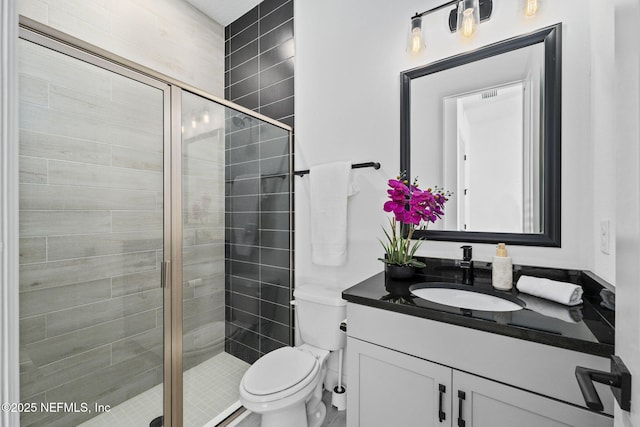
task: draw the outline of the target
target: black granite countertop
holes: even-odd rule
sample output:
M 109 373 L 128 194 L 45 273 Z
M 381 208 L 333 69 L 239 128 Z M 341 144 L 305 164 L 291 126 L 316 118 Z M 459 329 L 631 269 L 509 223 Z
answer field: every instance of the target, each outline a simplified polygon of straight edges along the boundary
M 494 312 L 464 309 L 435 303 L 414 296 L 407 290 L 410 285 L 425 282 L 445 282 L 463 284 L 462 271 L 455 260 L 425 258 L 428 267 L 420 269 L 412 280 L 402 281 L 386 280 L 384 271 L 344 291 L 343 298 L 350 302 L 498 334 L 604 357 L 608 357 L 614 353 L 614 326 L 615 312 L 609 303 L 602 301 L 601 293 L 606 283 L 592 272 L 521 266 L 514 266 L 514 283 L 522 274 L 578 284 L 584 288 L 583 304 L 572 308 L 520 293 L 515 288 L 509 294 L 523 300 L 529 308 L 511 312 Z M 486 290 L 499 295 L 505 292 L 492 289 L 491 284 L 491 263 L 475 262 L 471 283 L 465 285 Z

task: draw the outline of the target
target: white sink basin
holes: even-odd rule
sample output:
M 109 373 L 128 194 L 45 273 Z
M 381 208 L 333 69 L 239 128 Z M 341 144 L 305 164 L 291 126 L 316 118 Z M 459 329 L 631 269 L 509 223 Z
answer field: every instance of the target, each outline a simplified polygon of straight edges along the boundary
M 416 296 L 423 299 L 440 304 L 466 309 L 499 312 L 508 312 L 520 310 L 524 307 L 507 299 L 496 296 L 463 289 L 443 287 L 421 287 L 423 288 L 412 289 L 411 293 Z

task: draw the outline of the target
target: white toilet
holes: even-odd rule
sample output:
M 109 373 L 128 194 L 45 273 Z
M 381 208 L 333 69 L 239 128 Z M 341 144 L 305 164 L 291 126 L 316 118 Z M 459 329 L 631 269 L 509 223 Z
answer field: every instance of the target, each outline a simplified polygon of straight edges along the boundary
M 273 351 L 263 356 L 246 371 L 240 384 L 240 402 L 249 410 L 262 415 L 261 427 L 318 427 L 326 416 L 326 408 L 322 400 L 323 383 L 326 372 L 326 361 L 331 351 L 344 348 L 346 340 L 345 334 L 338 327 L 346 316 L 346 302 L 342 299 L 338 290 L 315 285 L 297 288 L 294 292 L 297 327 L 304 344 L 294 347 L 284 347 Z

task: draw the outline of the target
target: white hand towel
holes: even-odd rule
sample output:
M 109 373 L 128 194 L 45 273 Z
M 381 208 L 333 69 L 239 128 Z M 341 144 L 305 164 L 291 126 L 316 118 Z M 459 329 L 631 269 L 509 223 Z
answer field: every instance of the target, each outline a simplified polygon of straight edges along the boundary
M 581 304 L 583 291 L 581 286 L 569 283 L 554 281 L 549 279 L 526 276 L 521 276 L 518 280 L 516 287 L 519 291 L 570 306 Z
M 351 183 L 351 162 L 336 162 L 312 167 L 309 174 L 310 184 L 311 234 L 312 262 L 318 265 L 333 266 L 339 266 L 345 264 L 347 253 L 347 204 L 348 196 L 355 193 Z

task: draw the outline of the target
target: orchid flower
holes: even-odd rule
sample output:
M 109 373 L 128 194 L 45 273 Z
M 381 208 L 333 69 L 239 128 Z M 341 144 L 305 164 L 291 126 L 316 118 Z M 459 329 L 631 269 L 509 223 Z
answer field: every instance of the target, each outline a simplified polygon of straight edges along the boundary
M 389 264 L 402 265 L 410 265 L 418 267 L 424 267 L 423 263 L 414 258 L 415 253 L 422 241 L 422 240 L 411 241 L 414 230 L 425 222 L 425 227 L 430 223 L 434 223 L 444 215 L 444 205 L 451 194 L 438 188 L 422 190 L 415 179 L 411 186 L 402 174 L 396 179 L 389 179 L 388 184 L 389 188 L 387 192 L 389 200 L 384 203 L 383 208 L 384 212 L 392 212 L 394 216 L 390 219 L 391 233 L 383 229 L 387 239 L 386 243 L 381 241 L 386 253 L 386 257 L 382 261 Z M 402 230 L 407 230 L 405 238 Z

